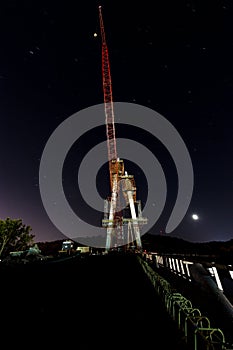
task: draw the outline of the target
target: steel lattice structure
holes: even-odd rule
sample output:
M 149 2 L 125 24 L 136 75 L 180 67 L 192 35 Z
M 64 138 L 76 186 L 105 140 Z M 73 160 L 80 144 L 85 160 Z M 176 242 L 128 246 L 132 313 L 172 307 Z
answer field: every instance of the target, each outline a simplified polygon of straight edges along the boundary
M 102 45 L 102 71 L 103 87 L 105 111 L 106 134 L 107 140 L 109 171 L 111 196 L 105 200 L 104 214 L 104 218 L 102 221 L 103 226 L 107 228 L 106 247 L 107 252 L 111 247 L 128 246 L 135 240 L 137 249 L 141 250 L 142 246 L 141 242 L 140 225 L 144 224 L 148 221 L 142 217 L 141 202 L 136 200 L 136 188 L 133 175 L 128 175 L 124 169 L 124 162 L 117 155 L 116 139 L 115 132 L 114 113 L 112 91 L 112 85 L 109 58 L 108 49 L 106 39 L 101 6 L 99 6 L 99 16 Z M 127 211 L 131 214 L 126 218 L 123 212 Z M 122 210 L 121 199 L 124 199 L 124 209 Z M 125 224 L 128 228 L 126 235 L 124 229 Z

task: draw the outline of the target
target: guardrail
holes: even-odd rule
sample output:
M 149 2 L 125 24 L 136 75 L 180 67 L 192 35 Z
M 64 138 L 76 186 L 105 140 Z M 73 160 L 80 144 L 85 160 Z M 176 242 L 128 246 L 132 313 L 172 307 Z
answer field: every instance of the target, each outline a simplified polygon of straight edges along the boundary
M 138 255 L 138 260 L 147 276 L 148 276 L 157 293 L 162 300 L 168 313 L 177 325 L 178 329 L 183 333 L 185 342 L 190 349 L 197 350 L 233 350 L 233 346 L 226 341 L 223 331 L 218 328 L 212 328 L 209 320 L 206 316 L 202 316 L 201 311 L 193 306 L 191 302 L 175 289 L 171 286 L 169 282 L 162 277 L 155 271 L 152 268 L 148 263 L 139 256 Z

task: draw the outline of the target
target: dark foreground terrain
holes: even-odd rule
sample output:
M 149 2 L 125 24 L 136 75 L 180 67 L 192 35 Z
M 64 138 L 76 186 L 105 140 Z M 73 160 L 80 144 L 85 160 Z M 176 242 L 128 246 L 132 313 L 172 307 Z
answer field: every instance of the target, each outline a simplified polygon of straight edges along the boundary
M 1 318 L 1 339 L 5 349 L 12 349 L 16 347 L 46 349 L 68 348 L 83 349 L 119 349 L 123 348 L 134 349 L 144 349 L 148 348 L 161 349 L 184 350 L 185 346 L 181 341 L 181 337 L 169 315 L 165 311 L 150 282 L 135 257 L 130 255 L 122 256 L 107 255 L 101 256 L 94 256 L 86 258 L 77 257 L 57 262 L 47 262 L 13 266 L 1 266 L 1 299 L 2 303 Z

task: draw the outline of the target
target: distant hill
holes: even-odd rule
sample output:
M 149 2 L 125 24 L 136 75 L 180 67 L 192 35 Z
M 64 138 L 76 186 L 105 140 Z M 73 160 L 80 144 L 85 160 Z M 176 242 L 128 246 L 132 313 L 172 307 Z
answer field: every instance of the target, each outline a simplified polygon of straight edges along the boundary
M 141 237 L 143 248 L 144 250 L 148 251 L 152 251 L 162 253 L 180 253 L 189 252 L 193 250 L 193 243 L 184 240 L 180 238 L 164 235 L 156 235 L 147 233 Z
M 201 243 L 191 242 L 180 238 L 174 237 L 167 235 L 158 235 L 147 233 L 141 237 L 142 242 L 143 250 L 157 252 L 163 254 L 181 254 L 204 255 L 217 257 L 222 260 L 223 258 L 228 261 L 229 264 L 233 264 L 233 239 L 226 241 L 213 241 Z M 58 241 L 46 242 L 40 242 L 37 244 L 43 255 L 56 255 L 59 250 L 61 249 L 63 240 L 56 240 Z M 74 242 L 75 247 L 78 245 L 83 245 Z
M 183 254 L 212 255 L 227 258 L 233 265 L 233 239 L 226 241 L 213 241 L 200 243 L 198 242 L 190 242 L 180 238 L 164 235 L 156 235 L 147 233 L 141 237 L 142 241 L 143 249 L 160 253 L 163 253 L 170 254 L 168 253 Z

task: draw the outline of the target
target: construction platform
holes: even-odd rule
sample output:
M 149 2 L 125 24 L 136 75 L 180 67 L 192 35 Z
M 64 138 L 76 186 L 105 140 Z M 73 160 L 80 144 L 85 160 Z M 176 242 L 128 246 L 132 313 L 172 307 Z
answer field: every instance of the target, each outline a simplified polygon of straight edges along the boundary
M 139 349 L 154 348 L 178 350 L 186 350 L 187 348 L 175 324 L 165 310 L 151 283 L 138 262 L 135 255 L 120 254 L 114 255 L 109 254 L 101 256 L 95 255 L 84 258 L 77 257 L 55 262 L 47 262 L 21 266 L 1 268 L 3 310 L 1 314 L 3 323 L 2 334 L 7 340 L 9 349 L 23 343 L 26 348 L 31 346 L 33 341 L 38 347 L 54 349 L 62 347 L 78 349 L 107 349 L 118 348 Z

